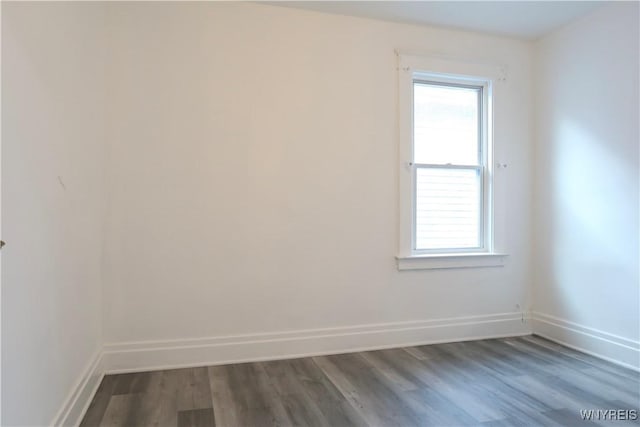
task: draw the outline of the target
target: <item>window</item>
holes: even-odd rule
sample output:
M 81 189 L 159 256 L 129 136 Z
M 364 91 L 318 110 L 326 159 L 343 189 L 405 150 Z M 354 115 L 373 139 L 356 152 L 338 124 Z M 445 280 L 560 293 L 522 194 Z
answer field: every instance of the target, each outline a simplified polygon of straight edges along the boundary
M 417 253 L 475 251 L 484 251 L 487 243 L 485 218 L 489 218 L 485 194 L 490 188 L 485 159 L 486 155 L 487 108 L 490 88 L 486 82 L 469 82 L 451 79 L 443 80 L 428 75 L 415 73 L 413 80 L 413 154 L 411 162 L 414 204 L 413 209 L 413 250 Z
M 400 188 L 401 218 L 399 268 L 440 268 L 502 265 L 502 255 L 495 256 L 493 236 L 492 150 L 492 109 L 493 69 L 485 74 L 477 73 L 477 67 L 466 64 L 451 64 L 441 60 L 432 61 L 422 58 L 400 56 L 400 149 L 401 165 Z

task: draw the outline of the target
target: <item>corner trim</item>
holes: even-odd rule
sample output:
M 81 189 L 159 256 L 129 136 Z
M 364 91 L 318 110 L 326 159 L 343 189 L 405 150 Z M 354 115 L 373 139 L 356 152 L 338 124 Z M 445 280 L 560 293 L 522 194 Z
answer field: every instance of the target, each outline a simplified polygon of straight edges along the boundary
M 69 393 L 57 415 L 54 418 L 50 425 L 55 426 L 78 426 L 85 414 L 104 376 L 103 359 L 103 351 L 98 351 L 93 357 L 85 370 Z
M 600 330 L 592 328 L 547 314 L 533 311 L 532 316 L 533 333 L 542 337 L 582 352 L 630 369 L 640 372 L 640 342 L 632 340 Z
M 178 340 L 111 343 L 104 346 L 104 371 L 108 374 L 200 366 L 285 359 L 373 350 L 398 347 L 525 335 L 531 335 L 531 326 L 526 315 L 520 312 L 429 320 L 307 330 Z

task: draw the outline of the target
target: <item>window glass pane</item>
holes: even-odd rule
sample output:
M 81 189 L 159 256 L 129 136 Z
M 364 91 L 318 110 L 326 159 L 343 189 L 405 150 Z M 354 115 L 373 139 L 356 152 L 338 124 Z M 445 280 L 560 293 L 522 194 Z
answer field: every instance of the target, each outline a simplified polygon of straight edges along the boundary
M 480 88 L 468 88 L 430 84 L 414 82 L 414 162 L 428 164 L 444 164 L 477 165 L 479 160 L 479 108 Z
M 416 168 L 416 250 L 432 249 L 477 248 L 481 246 L 480 217 L 481 178 L 479 169 L 427 168 Z

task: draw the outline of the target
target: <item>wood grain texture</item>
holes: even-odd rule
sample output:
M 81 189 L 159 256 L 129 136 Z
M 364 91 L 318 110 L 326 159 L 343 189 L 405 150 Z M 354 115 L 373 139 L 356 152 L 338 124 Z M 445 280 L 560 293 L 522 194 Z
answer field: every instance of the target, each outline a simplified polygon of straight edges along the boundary
M 582 421 L 579 410 L 640 410 L 640 373 L 635 372 L 535 336 L 443 344 L 277 361 L 182 369 L 105 376 L 80 426 L 165 426 L 169 427 L 240 426 L 523 426 L 640 425 L 640 420 L 610 421 L 600 420 Z
M 214 415 L 213 408 L 208 408 L 204 409 L 200 409 L 180 411 L 178 413 L 178 427 L 206 427 L 215 426 L 215 419 Z

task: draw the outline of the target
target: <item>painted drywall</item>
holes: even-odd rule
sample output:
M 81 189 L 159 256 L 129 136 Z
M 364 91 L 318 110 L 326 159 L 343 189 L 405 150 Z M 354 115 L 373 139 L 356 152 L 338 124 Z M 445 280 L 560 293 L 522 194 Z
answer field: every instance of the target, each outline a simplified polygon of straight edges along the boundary
M 96 3 L 4 3 L 2 7 L 2 217 L 3 239 L 8 241 L 2 255 L 2 425 L 52 425 L 101 347 L 102 339 L 101 269 L 104 202 L 105 80 L 104 7 Z
M 488 315 L 514 312 L 528 308 L 531 214 L 531 46 L 525 42 L 470 33 L 434 29 L 248 3 L 117 3 L 109 6 L 109 109 L 108 206 L 105 258 L 105 342 L 112 343 L 216 337 Z M 509 254 L 504 268 L 404 271 L 396 269 L 398 205 L 397 77 L 395 49 L 507 66 L 508 76 L 496 105 L 495 146 L 498 160 L 509 165 L 496 174 L 497 227 L 502 249 Z
M 538 312 L 638 343 L 640 330 L 639 220 L 639 115 L 639 11 L 637 1 L 609 5 L 540 40 L 536 47 L 537 106 L 536 169 L 534 204 L 535 208 L 534 309 Z

